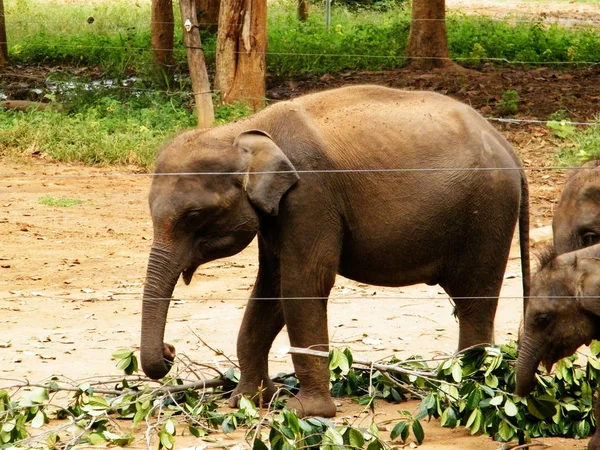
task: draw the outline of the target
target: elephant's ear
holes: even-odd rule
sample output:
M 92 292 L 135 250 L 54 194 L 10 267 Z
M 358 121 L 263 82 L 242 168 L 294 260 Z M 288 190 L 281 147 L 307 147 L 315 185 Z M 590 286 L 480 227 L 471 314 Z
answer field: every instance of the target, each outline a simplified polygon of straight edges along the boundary
M 273 140 L 268 133 L 258 130 L 251 130 L 239 134 L 234 141 L 234 145 L 242 152 L 248 155 L 248 164 L 247 173 L 244 181 L 244 185 L 251 202 L 257 207 L 266 213 L 274 216 L 278 215 L 280 201 L 283 196 L 299 179 L 296 170 L 288 158 Z
M 576 293 L 577 300 L 583 309 L 599 317 L 600 317 L 600 258 L 582 258 L 577 261 L 577 271 L 581 274 L 577 282 Z

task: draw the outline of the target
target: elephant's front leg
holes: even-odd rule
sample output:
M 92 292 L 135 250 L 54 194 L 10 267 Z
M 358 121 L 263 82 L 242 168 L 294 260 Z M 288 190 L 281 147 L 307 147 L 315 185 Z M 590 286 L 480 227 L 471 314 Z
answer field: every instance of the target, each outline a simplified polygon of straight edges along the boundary
M 237 354 L 240 366 L 241 375 L 240 382 L 232 394 L 229 403 L 231 407 L 237 407 L 241 395 L 253 397 L 256 403 L 266 406 L 276 392 L 275 387 L 268 374 L 268 354 L 275 338 L 283 327 L 284 323 L 283 313 L 280 301 L 279 264 L 277 259 L 266 253 L 262 242 L 259 238 L 259 270 L 256 282 L 250 299 L 247 305 L 237 341 Z

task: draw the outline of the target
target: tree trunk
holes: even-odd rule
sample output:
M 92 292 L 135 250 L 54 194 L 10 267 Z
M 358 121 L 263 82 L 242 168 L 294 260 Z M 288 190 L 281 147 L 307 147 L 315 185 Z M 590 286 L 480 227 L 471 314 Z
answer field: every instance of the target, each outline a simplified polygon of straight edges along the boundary
M 220 0 L 196 0 L 196 9 L 198 13 L 198 20 L 200 29 L 215 33 L 218 29 L 218 24 L 220 8 Z
M 180 0 L 181 17 L 183 25 L 183 40 L 186 47 L 189 67 L 198 118 L 198 126 L 203 128 L 212 126 L 214 119 L 214 110 L 212 100 L 212 93 L 198 27 L 196 8 L 196 3 L 192 0 Z
M 222 4 L 219 20 L 219 27 L 217 47 L 215 87 L 220 93 L 222 102 L 231 103 L 238 101 L 249 104 L 256 110 L 264 106 L 266 90 L 265 81 L 267 36 L 266 32 L 267 4 L 266 0 L 230 0 Z
M 8 63 L 8 56 L 7 37 L 5 23 L 5 13 L 3 0 L 0 0 L 0 66 L 7 65 Z
M 405 56 L 409 57 L 411 67 L 420 69 L 447 68 L 455 65 L 449 58 L 445 20 L 445 0 L 413 0 L 412 5 L 412 13 L 409 40 L 405 52 Z
M 154 78 L 158 81 L 163 81 L 169 78 L 174 64 L 174 56 L 173 52 L 174 40 L 174 21 L 172 0 L 152 0 L 151 23 L 152 60 L 154 68 Z
M 305 21 L 308 19 L 309 11 L 309 5 L 308 0 L 298 0 L 297 6 L 297 10 L 298 20 L 301 21 Z

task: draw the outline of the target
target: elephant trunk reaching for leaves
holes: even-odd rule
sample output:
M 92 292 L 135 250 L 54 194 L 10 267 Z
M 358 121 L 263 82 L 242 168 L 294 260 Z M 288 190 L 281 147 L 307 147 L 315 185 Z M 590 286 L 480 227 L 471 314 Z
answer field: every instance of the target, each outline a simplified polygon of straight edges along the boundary
M 328 350 L 327 298 L 338 274 L 358 281 L 383 286 L 403 286 L 417 283 L 440 284 L 454 300 L 460 325 L 459 348 L 492 342 L 494 316 L 515 226 L 519 219 L 524 291 L 527 296 L 529 279 L 527 183 L 522 169 L 508 142 L 473 109 L 442 95 L 424 92 L 408 92 L 374 86 L 355 86 L 308 95 L 272 106 L 245 120 L 206 130 L 192 130 L 179 135 L 159 153 L 149 198 L 154 234 L 143 303 L 141 357 L 143 370 L 154 379 L 167 374 L 175 350 L 163 341 L 168 302 L 180 274 L 188 284 L 199 265 L 240 252 L 258 235 L 259 271 L 236 342 L 242 378 L 229 403 L 236 407 L 240 394 L 254 395 L 261 389 L 261 399 L 267 402 L 276 391 L 268 375 L 267 357 L 274 338 L 286 324 L 292 346 Z M 336 409 L 330 397 L 327 361 L 311 356 L 293 355 L 293 361 L 301 386 L 299 394 L 286 405 L 302 415 L 335 416 Z

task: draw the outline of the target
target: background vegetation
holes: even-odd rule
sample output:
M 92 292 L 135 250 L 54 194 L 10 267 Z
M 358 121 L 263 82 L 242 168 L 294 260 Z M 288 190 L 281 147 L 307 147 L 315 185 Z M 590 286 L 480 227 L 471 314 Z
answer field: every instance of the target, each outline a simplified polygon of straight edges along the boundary
M 181 28 L 175 13 L 177 75 L 164 86 L 157 86 L 151 81 L 150 2 L 117 0 L 109 2 L 69 4 L 65 2 L 30 0 L 7 0 L 6 7 L 10 58 L 17 65 L 45 64 L 55 67 L 46 82 L 45 99 L 69 105 L 68 112 L 0 112 L 0 154 L 23 154 L 39 152 L 59 161 L 81 161 L 91 164 L 133 164 L 150 169 L 157 148 L 168 136 L 195 124 L 190 84 L 186 73 L 185 52 L 181 44 Z M 380 70 L 400 67 L 406 63 L 403 54 L 409 31 L 410 13 L 405 2 L 379 1 L 370 8 L 334 3 L 330 32 L 325 29 L 323 12 L 318 5 L 313 5 L 309 21 L 302 23 L 296 19 L 295 2 L 288 0 L 270 2 L 268 69 L 272 76 L 282 79 L 317 76 L 353 70 Z M 453 14 L 446 19 L 451 57 L 464 66 L 477 68 L 486 63 L 524 65 L 576 66 L 600 61 L 600 28 L 591 26 L 569 28 L 532 21 L 501 21 L 486 17 Z M 565 138 L 566 152 L 558 160 L 567 164 L 594 153 L 599 134 L 596 128 L 587 128 L 583 138 L 577 128 Z M 236 119 L 251 113 L 246 107 L 234 106 L 216 110 L 219 122 Z M 203 44 L 209 67 L 214 64 L 215 36 L 204 32 Z M 518 113 L 518 101 L 503 98 L 508 116 Z

